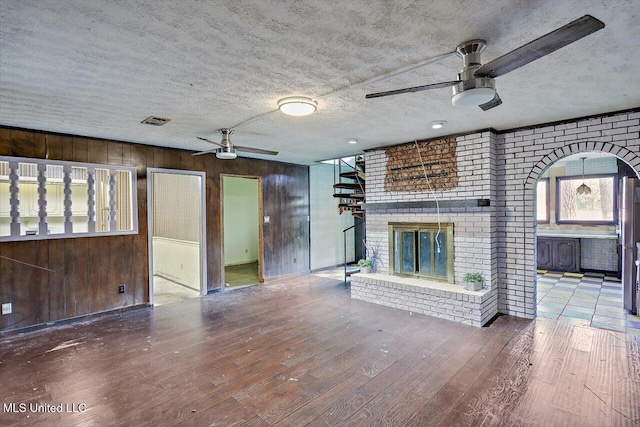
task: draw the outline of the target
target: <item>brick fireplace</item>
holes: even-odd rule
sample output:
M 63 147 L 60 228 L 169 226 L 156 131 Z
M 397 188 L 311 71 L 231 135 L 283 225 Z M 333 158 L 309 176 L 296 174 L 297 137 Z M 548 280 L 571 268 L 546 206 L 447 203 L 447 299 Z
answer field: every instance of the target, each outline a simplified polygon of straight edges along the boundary
M 374 274 L 352 276 L 352 297 L 398 308 L 480 326 L 497 314 L 497 264 L 496 229 L 491 201 L 495 193 L 495 142 L 491 133 L 485 132 L 480 134 L 406 144 L 366 153 L 367 176 L 366 231 L 367 244 L 378 249 L 379 261 Z M 423 226 L 427 224 L 433 227 L 439 223 L 451 241 L 450 245 L 453 252 L 452 277 L 447 278 L 405 274 L 394 267 L 398 255 L 390 252 L 393 236 L 391 232 L 395 224 Z M 469 272 L 480 272 L 485 279 L 484 290 L 476 292 L 466 291 L 462 277 Z M 429 179 L 429 184 L 425 178 L 425 172 Z
M 413 312 L 432 315 L 479 326 L 483 325 L 499 312 L 532 319 L 536 314 L 536 260 L 535 186 L 538 178 L 554 161 L 572 154 L 594 151 L 613 154 L 631 166 L 636 172 L 640 171 L 640 113 L 637 109 L 518 130 L 501 132 L 485 131 L 459 136 L 408 143 L 366 152 L 366 242 L 377 249 L 380 261 L 372 274 L 356 274 L 352 276 L 352 297 Z M 433 223 L 453 223 L 453 282 L 414 277 L 406 277 L 394 274 L 389 247 L 390 224 Z M 481 272 L 485 279 L 484 290 L 477 292 L 465 291 L 462 278 L 466 272 Z M 424 177 L 425 173 L 430 178 L 431 190 Z M 439 215 L 435 204 L 436 197 L 440 206 Z

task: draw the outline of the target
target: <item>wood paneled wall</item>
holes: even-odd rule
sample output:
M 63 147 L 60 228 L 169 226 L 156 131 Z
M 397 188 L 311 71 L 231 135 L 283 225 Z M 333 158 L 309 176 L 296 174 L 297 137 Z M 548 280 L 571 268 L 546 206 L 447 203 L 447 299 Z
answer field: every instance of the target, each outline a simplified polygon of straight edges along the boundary
M 148 302 L 147 197 L 147 167 L 201 171 L 206 172 L 207 246 L 208 290 L 222 288 L 222 231 L 221 174 L 262 177 L 263 206 L 264 214 L 270 216 L 270 223 L 264 225 L 264 276 L 274 276 L 307 271 L 309 267 L 309 224 L 308 167 L 253 159 L 219 160 L 212 156 L 193 156 L 188 151 L 36 131 L 0 127 L 0 155 L 118 165 L 137 166 L 139 234 L 135 235 L 0 243 L 0 255 L 56 271 L 50 272 L 0 258 L 0 303 L 13 302 L 13 314 L 0 317 L 0 330 L 14 329 Z M 119 295 L 117 287 L 126 283 L 126 292 Z

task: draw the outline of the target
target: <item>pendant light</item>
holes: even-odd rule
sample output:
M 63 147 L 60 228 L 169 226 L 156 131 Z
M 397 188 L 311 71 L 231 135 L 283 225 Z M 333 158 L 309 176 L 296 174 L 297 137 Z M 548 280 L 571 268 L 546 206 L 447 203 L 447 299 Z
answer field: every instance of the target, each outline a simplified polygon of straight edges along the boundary
M 578 195 L 586 195 L 591 194 L 591 190 L 589 186 L 587 186 L 584 182 L 585 178 L 584 177 L 584 164 L 586 157 L 581 157 L 582 163 L 582 184 L 578 187 L 576 191 Z

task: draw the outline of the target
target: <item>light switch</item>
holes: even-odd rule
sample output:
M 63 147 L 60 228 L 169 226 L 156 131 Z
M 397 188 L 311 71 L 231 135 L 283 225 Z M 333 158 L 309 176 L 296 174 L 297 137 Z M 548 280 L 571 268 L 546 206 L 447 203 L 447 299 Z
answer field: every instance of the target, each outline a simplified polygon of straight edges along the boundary
M 265 224 L 269 224 L 270 222 L 270 216 L 264 216 L 264 222 Z

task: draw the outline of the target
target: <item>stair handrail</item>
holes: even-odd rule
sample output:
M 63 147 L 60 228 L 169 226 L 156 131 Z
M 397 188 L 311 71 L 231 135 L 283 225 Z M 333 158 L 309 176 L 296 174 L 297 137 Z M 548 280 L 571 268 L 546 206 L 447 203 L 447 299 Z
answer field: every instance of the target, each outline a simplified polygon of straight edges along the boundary
M 343 265 L 344 269 L 344 282 L 346 286 L 347 280 L 347 262 L 346 253 L 347 251 L 346 246 L 347 248 L 346 241 L 346 232 L 358 226 L 366 223 L 366 220 L 363 219 L 362 221 L 356 222 L 351 226 L 343 230 L 343 239 L 344 257 L 344 261 Z
M 340 165 L 343 163 L 354 171 L 357 172 L 360 172 L 355 164 L 355 157 L 354 160 L 354 166 L 353 166 L 349 164 L 342 158 L 339 159 L 339 163 Z M 363 194 L 365 194 L 365 190 L 361 180 L 358 174 L 356 173 L 356 178 L 355 178 L 359 186 L 362 193 Z M 338 182 L 342 182 L 341 177 L 342 179 L 341 172 L 341 167 L 340 169 L 340 181 Z

